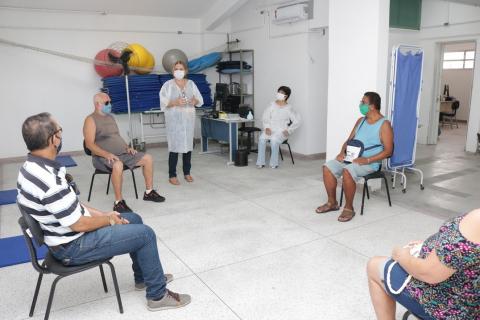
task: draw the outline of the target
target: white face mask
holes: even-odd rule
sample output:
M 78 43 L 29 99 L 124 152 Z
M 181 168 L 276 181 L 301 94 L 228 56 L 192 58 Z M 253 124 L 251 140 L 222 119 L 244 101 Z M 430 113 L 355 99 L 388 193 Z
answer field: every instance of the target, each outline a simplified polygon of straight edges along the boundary
M 277 92 L 276 95 L 276 100 L 283 101 L 286 99 L 286 95 L 283 94 L 279 92 Z
M 184 78 L 185 76 L 185 71 L 183 70 L 175 70 L 173 74 L 175 78 L 175 79 L 180 80 Z

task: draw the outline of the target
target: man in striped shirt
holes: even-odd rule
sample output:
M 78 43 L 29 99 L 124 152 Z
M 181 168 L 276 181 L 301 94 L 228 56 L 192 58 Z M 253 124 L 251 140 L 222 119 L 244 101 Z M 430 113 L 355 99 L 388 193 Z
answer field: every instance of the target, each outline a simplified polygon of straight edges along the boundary
M 29 152 L 27 160 L 20 170 L 17 183 L 18 192 L 17 203 L 24 211 L 38 221 L 44 233 L 45 242 L 53 256 L 68 266 L 78 265 L 118 255 L 129 253 L 132 259 L 136 290 L 142 290 L 146 288 L 147 306 L 149 310 L 154 311 L 186 306 L 191 300 L 190 296 L 169 291 L 166 287 L 166 283 L 174 279 L 172 275 L 164 274 L 159 258 L 155 232 L 148 226 L 143 224 L 141 217 L 135 213 L 103 212 L 80 203 L 77 196 L 68 183 L 65 177 L 66 171 L 55 159 L 62 146 L 62 129 L 49 113 L 41 113 L 25 119 L 22 128 L 22 134 Z

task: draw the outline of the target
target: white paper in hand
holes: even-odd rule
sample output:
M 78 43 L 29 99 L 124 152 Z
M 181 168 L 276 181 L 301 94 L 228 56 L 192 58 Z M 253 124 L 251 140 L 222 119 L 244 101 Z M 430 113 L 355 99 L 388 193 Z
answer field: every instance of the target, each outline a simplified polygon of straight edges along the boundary
M 348 162 L 350 163 L 352 162 L 359 157 L 361 150 L 361 148 L 360 147 L 352 146 L 347 146 L 346 153 L 344 160 L 344 162 Z

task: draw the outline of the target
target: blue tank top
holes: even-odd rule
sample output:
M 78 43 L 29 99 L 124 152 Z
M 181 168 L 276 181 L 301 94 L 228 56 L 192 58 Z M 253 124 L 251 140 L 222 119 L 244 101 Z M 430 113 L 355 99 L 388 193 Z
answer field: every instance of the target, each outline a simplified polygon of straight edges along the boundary
M 383 151 L 384 149 L 383 145 L 380 139 L 380 131 L 381 127 L 386 119 L 384 117 L 371 124 L 369 124 L 365 118 L 361 121 L 358 127 L 357 127 L 354 139 L 360 140 L 364 145 L 365 149 L 376 145 L 380 146 L 367 150 L 365 150 L 362 156 L 366 158 L 373 156 Z M 369 164 L 377 171 L 380 167 L 380 162 L 376 162 Z

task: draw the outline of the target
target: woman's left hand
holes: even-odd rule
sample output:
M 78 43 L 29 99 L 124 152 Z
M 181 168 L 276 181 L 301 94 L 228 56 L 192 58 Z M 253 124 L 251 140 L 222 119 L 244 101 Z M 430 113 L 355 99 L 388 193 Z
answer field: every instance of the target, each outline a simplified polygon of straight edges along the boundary
M 353 164 L 354 163 L 361 165 L 365 165 L 369 164 L 368 159 L 363 157 L 359 157 L 359 158 L 353 160 Z
M 392 256 L 393 260 L 397 261 L 397 262 L 401 261 L 407 257 L 407 258 L 411 256 L 410 253 L 410 248 L 408 247 L 402 247 L 398 246 L 394 248 L 392 252 Z

